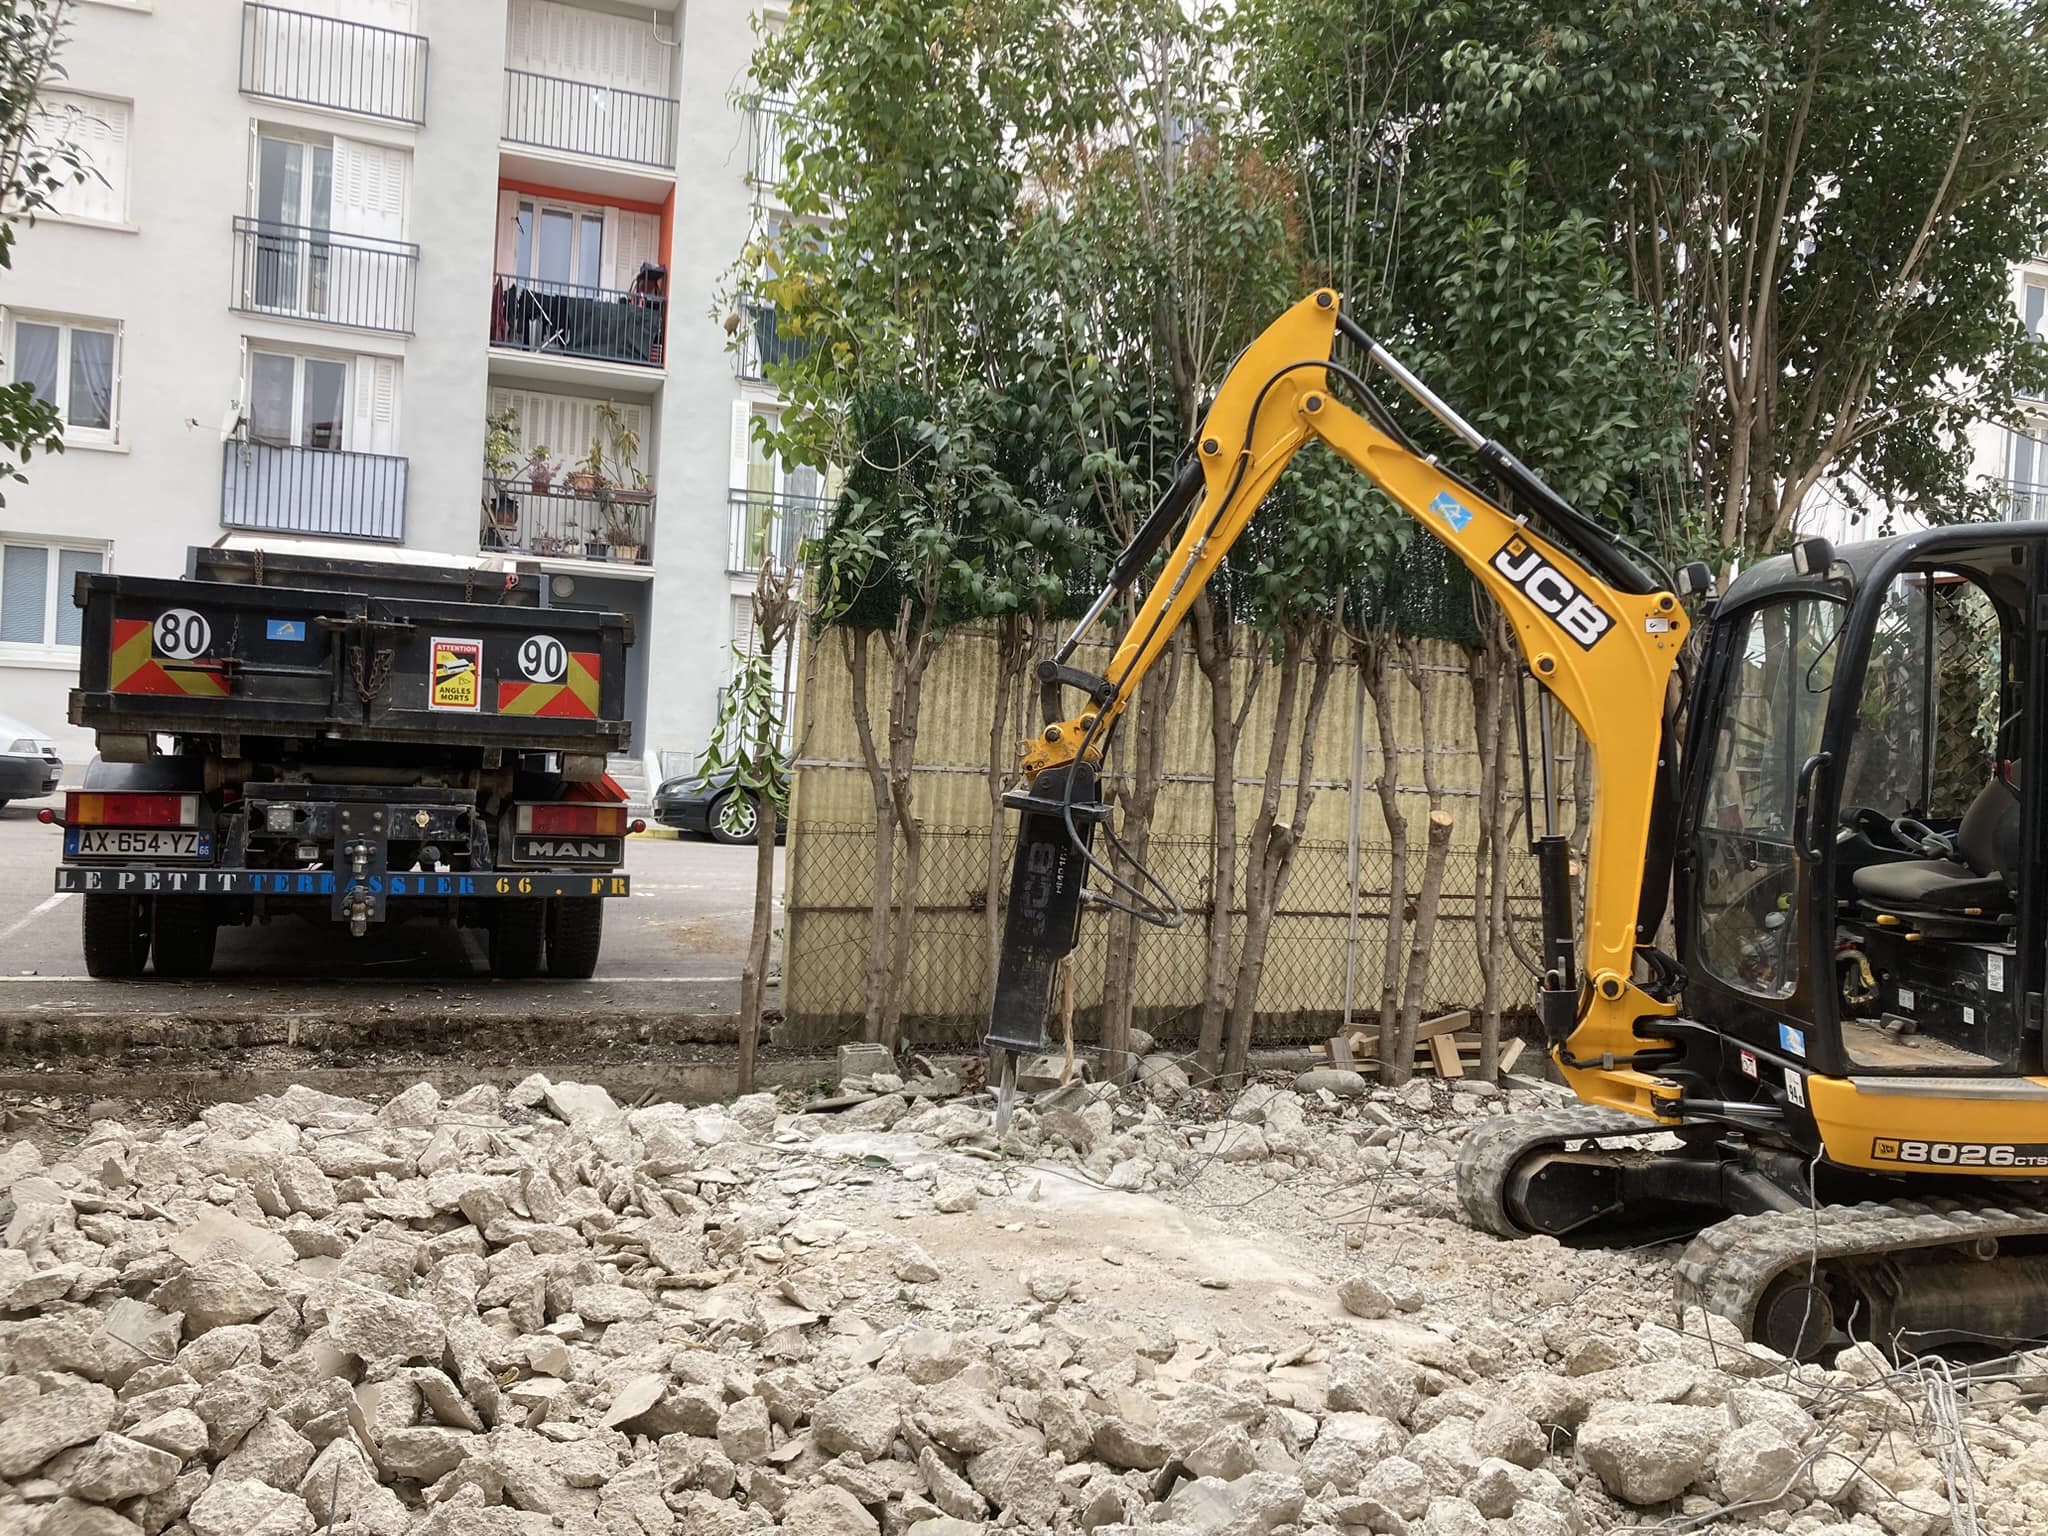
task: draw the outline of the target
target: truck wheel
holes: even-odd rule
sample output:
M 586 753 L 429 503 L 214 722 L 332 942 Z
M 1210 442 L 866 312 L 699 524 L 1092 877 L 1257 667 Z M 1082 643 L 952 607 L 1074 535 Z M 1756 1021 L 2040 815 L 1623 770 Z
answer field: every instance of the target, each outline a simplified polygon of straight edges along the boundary
M 594 975 L 601 943 L 605 901 L 601 897 L 561 897 L 552 901 L 547 945 L 549 974 L 560 979 L 587 979 Z
M 150 942 L 149 910 L 140 898 L 111 894 L 86 894 L 83 898 L 82 921 L 82 944 L 87 974 L 98 979 L 130 978 L 141 975 L 148 957 Z
M 211 904 L 193 897 L 158 896 L 155 900 L 153 955 L 156 974 L 165 977 L 203 977 L 209 973 L 213 963 L 219 923 Z
M 707 827 L 710 837 L 716 842 L 728 845 L 754 844 L 760 811 L 758 800 L 744 789 L 733 788 L 720 795 L 710 806 L 707 818 Z
M 544 958 L 547 902 L 538 898 L 514 898 L 498 902 L 489 941 L 489 963 L 492 976 L 501 979 L 529 979 L 541 973 Z

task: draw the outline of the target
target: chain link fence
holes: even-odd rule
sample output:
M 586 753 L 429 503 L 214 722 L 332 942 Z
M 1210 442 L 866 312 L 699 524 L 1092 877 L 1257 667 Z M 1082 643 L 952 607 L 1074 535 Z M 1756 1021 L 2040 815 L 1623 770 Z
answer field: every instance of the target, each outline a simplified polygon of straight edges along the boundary
M 1359 1028 L 1377 1025 L 1384 973 L 1392 850 L 1383 844 L 1360 847 L 1355 921 L 1348 845 L 1341 841 L 1305 841 L 1297 847 L 1268 945 L 1253 1034 L 1259 1046 L 1303 1044 L 1335 1034 L 1348 1020 Z M 986 829 L 928 829 L 924 835 L 919 903 L 904 990 L 903 1019 L 907 1037 L 924 1043 L 970 1045 L 984 1030 L 992 981 L 988 940 L 989 844 Z M 1182 903 L 1187 920 L 1175 930 L 1144 927 L 1135 971 L 1133 1022 L 1171 1049 L 1192 1048 L 1197 1039 L 1209 932 L 1216 917 L 1211 879 L 1212 845 L 1207 838 L 1154 836 L 1145 862 Z M 818 1045 L 856 1033 L 862 1019 L 871 909 L 866 905 L 816 905 L 794 891 L 786 912 L 782 998 L 790 1044 Z M 1428 950 L 1424 1016 L 1480 1005 L 1484 995 L 1485 913 L 1473 911 L 1481 873 L 1476 850 L 1454 847 L 1448 852 L 1436 928 Z M 809 865 L 802 887 L 829 891 L 868 890 L 876 852 L 873 826 L 817 822 L 792 833 L 791 856 Z M 1511 1014 L 1526 1008 L 1541 916 L 1534 865 L 1518 842 L 1505 866 L 1511 943 L 1500 957 L 1500 996 Z M 1076 1038 L 1098 1037 L 1111 914 L 1092 906 L 1084 910 L 1074 972 Z M 1244 872 L 1240 848 L 1229 979 L 1234 983 L 1242 944 Z M 1419 842 L 1409 850 L 1407 885 L 1420 885 L 1423 851 Z M 998 891 L 1007 882 L 1011 837 L 1006 834 L 998 867 Z M 1400 964 L 1406 966 L 1413 925 L 1405 925 Z M 898 847 L 895 888 L 901 891 L 905 853 Z

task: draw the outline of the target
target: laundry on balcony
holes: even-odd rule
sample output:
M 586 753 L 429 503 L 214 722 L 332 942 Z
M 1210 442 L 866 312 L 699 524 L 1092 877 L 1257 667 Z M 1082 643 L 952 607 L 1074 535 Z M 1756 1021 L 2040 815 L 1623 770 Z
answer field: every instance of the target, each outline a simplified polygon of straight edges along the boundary
M 502 273 L 495 278 L 490 339 L 493 346 L 653 367 L 663 366 L 666 300 L 658 290 L 665 285 L 665 270 L 646 263 L 631 290 L 613 290 L 558 282 L 529 280 Z M 644 283 L 651 268 L 657 280 Z

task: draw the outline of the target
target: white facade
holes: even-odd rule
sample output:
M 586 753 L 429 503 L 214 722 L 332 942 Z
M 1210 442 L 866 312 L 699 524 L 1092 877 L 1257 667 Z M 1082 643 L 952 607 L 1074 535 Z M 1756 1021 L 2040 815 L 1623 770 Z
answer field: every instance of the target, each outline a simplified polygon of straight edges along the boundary
M 754 224 L 755 113 L 733 102 L 745 85 L 758 0 L 656 0 L 652 6 L 554 0 L 81 0 L 38 133 L 70 138 L 97 171 L 20 237 L 11 274 L 0 275 L 0 379 L 30 379 L 67 413 L 67 452 L 28 464 L 29 483 L 0 486 L 0 709 L 54 735 L 74 763 L 91 747 L 64 719 L 77 664 L 74 572 L 177 576 L 191 545 L 249 542 L 541 569 L 557 603 L 627 611 L 637 627 L 629 690 L 646 764 L 689 762 L 708 738 L 745 580 L 733 553 L 736 414 L 761 388 L 745 383 L 712 300 Z M 494 484 L 485 475 L 486 414 L 517 409 L 515 460 Z M 601 483 L 578 477 L 593 437 L 604 445 Z M 532 475 L 525 450 L 546 444 L 554 477 Z

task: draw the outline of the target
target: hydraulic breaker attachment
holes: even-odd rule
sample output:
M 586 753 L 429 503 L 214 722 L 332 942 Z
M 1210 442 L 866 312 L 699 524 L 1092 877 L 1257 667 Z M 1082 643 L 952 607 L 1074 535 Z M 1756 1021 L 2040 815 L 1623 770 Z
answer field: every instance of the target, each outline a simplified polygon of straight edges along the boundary
M 995 1052 L 998 1071 L 997 1131 L 1006 1132 L 1013 1103 L 1017 1058 L 1048 1050 L 1047 1016 L 1058 965 L 1076 946 L 1087 860 L 1095 826 L 1109 815 L 1109 807 L 1098 802 L 1095 770 L 1088 762 L 1079 760 L 1040 773 L 1029 789 L 1006 794 L 1005 805 L 1022 813 L 1012 862 L 1011 881 L 998 980 L 986 1043 Z

